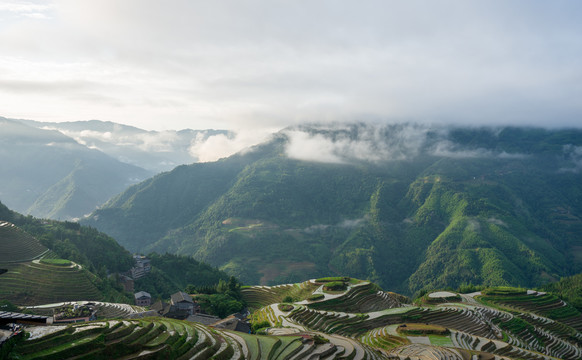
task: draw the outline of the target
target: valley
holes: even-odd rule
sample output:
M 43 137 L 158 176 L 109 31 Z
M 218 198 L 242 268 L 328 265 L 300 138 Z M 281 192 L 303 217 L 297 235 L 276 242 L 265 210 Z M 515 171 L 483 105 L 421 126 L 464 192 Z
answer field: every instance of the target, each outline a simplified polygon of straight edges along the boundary
M 214 162 L 182 165 L 128 187 L 80 222 L 39 219 L 19 214 L 0 204 L 0 298 L 10 311 L 0 313 L 13 320 L 15 310 L 49 318 L 63 307 L 91 307 L 95 313 L 88 323 L 18 328 L 1 349 L 7 359 L 106 359 L 111 358 L 192 359 L 333 359 L 576 359 L 582 356 L 582 322 L 579 274 L 582 267 L 579 256 L 582 209 L 578 149 L 582 144 L 582 133 L 576 130 L 450 128 L 445 132 L 420 131 L 421 144 L 413 147 L 395 140 L 410 132 L 409 125 L 387 126 L 375 135 L 385 144 L 383 161 L 343 151 L 341 143 L 348 140 L 373 149 L 381 144 L 368 138 L 372 129 L 362 123 L 339 130 L 321 129 L 316 126 L 284 130 L 258 146 Z M 336 147 L 336 161 L 320 161 L 293 153 L 294 131 L 324 139 Z M 208 324 L 168 317 L 163 302 L 179 293 L 197 304 Z M 144 275 L 134 276 L 135 253 L 142 253 L 152 268 Z M 140 307 L 133 305 L 132 289 L 162 304 Z M 233 331 L 235 324 L 248 322 L 253 334 Z

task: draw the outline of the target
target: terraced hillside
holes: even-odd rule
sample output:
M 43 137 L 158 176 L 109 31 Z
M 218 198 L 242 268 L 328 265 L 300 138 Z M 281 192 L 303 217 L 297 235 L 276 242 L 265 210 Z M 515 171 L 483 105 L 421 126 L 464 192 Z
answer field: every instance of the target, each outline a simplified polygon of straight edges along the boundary
M 267 335 L 254 335 L 209 328 L 197 323 L 162 318 L 124 319 L 120 318 L 60 327 L 28 328 L 29 338 L 18 341 L 9 356 L 13 359 L 107 359 L 111 358 L 134 359 L 286 359 L 348 359 L 353 360 L 376 359 L 468 360 L 485 359 L 582 359 L 582 334 L 570 325 L 542 316 L 544 305 L 536 307 L 530 299 L 528 312 L 485 304 L 484 297 L 545 296 L 541 293 L 527 292 L 523 293 L 515 289 L 501 295 L 494 290 L 446 297 L 457 301 L 415 306 L 396 294 L 386 293 L 370 282 L 347 279 L 345 290 L 337 290 L 327 282 L 312 280 L 308 282 L 271 287 L 262 286 L 243 289 L 243 296 L 255 306 L 266 303 L 252 313 L 251 320 L 258 332 Z M 295 295 L 296 301 L 281 303 L 280 298 L 288 300 Z M 341 309 L 341 303 L 346 304 L 345 311 Z M 130 316 L 119 312 L 116 316 Z
M 95 280 L 93 275 L 75 263 L 65 266 L 60 266 L 46 263 L 42 263 L 40 259 L 55 257 L 53 253 L 33 237 L 9 222 L 0 222 L 0 269 L 7 270 L 0 275 L 0 297 L 19 305 L 34 305 L 83 299 L 88 300 L 102 300 L 102 294 L 94 284 Z
M 4 268 L 9 270 L 0 276 L 0 292 L 3 298 L 19 305 L 35 305 L 83 299 L 88 300 L 102 300 L 102 295 L 93 282 L 93 275 L 76 265 L 66 267 L 50 265 L 37 262 L 26 262 L 22 263 L 0 264 Z
M 49 251 L 46 247 L 41 244 L 38 240 L 20 229 L 13 224 L 5 221 L 0 221 L 0 263 L 13 262 L 20 262 L 29 261 L 38 258 Z
M 318 343 L 309 336 L 254 336 L 246 334 L 212 329 L 196 323 L 170 319 L 150 318 L 140 320 L 115 320 L 95 322 L 58 328 L 54 327 L 34 328 L 28 340 L 20 342 L 12 351 L 11 356 L 21 359 L 138 359 L 289 359 L 302 359 L 308 356 L 315 358 L 322 356 L 341 356 L 347 349 L 332 342 Z M 36 337 L 44 330 L 48 335 Z
M 527 291 L 516 289 L 497 288 L 499 289 L 491 289 L 477 299 L 485 304 L 488 304 L 510 310 L 516 310 L 524 312 L 529 312 L 551 319 L 558 321 L 572 327 L 578 331 L 582 331 L 582 315 L 577 309 L 558 298 L 554 295 L 543 292 Z
M 566 323 L 542 315 L 548 315 L 548 306 L 543 300 L 537 303 L 531 300 L 520 305 L 529 304 L 527 310 L 503 309 L 499 306 L 492 307 L 476 300 L 482 294 L 472 294 L 452 297 L 459 301 L 416 306 L 402 302 L 393 307 L 386 303 L 387 298 L 393 299 L 394 295 L 379 290 L 371 295 L 372 284 L 365 282 L 354 283 L 342 293 L 324 291 L 324 283 L 311 282 L 315 286 L 320 285 L 313 293 L 324 295 L 320 300 L 305 300 L 286 305 L 272 304 L 255 311 L 253 317 L 256 322 L 268 322 L 277 329 L 268 329 L 270 333 L 291 333 L 309 330 L 319 332 L 329 337 L 340 336 L 381 352 L 374 355 L 381 358 L 456 359 L 491 358 L 518 359 L 578 359 L 582 357 L 582 334 L 568 323 L 571 317 L 564 317 Z M 266 287 L 246 289 L 245 294 L 257 297 L 260 292 L 268 294 L 274 289 Z M 383 306 L 381 310 L 360 311 L 364 309 Z M 537 293 L 539 299 L 548 299 L 552 297 Z M 432 328 L 443 329 L 433 333 Z M 569 305 L 562 304 L 563 309 Z

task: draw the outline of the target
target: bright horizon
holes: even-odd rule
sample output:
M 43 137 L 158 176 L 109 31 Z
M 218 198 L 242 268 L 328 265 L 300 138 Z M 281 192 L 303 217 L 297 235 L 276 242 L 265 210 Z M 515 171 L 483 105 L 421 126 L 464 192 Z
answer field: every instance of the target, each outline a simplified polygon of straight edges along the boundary
M 132 0 L 75 1 L 71 0 L 28 1 L 7 0 L 0 3 L 0 116 L 49 122 L 96 120 L 116 122 L 149 130 L 190 129 L 222 129 L 267 132 L 303 122 L 358 121 L 371 119 L 378 122 L 404 121 L 487 125 L 582 126 L 582 115 L 582 4 L 577 1 L 546 2 L 542 1 L 410 1 L 405 3 L 392 1 L 341 2 L 323 1 L 174 1 Z

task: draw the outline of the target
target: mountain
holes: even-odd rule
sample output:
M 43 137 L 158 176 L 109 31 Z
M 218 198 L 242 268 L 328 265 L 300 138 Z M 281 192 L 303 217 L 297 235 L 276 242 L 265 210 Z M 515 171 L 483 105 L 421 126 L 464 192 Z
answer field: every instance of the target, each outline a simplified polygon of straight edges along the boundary
M 370 279 L 385 287 L 408 295 L 422 290 L 469 284 L 535 286 L 582 270 L 581 246 L 582 212 L 582 131 L 573 129 L 431 127 L 412 124 L 376 125 L 352 124 L 348 125 L 304 126 L 286 129 L 265 143 L 216 162 L 181 166 L 135 185 L 112 199 L 83 222 L 111 235 L 131 251 L 153 251 L 192 255 L 241 278 L 244 283 L 265 284 L 288 282 L 330 273 Z
M 224 130 L 198 130 L 186 129 L 182 130 L 148 131 L 138 128 L 121 124 L 96 120 L 68 122 L 41 122 L 29 120 L 19 120 L 24 124 L 41 129 L 55 130 L 73 139 L 80 144 L 92 149 L 96 149 L 122 162 L 134 165 L 155 173 L 171 170 L 178 165 L 193 163 L 199 160 L 195 151 L 191 151 L 192 147 L 205 142 L 211 136 L 223 136 L 231 139 L 235 134 Z
M 93 211 L 96 207 L 133 184 L 149 177 L 152 173 L 141 168 L 121 162 L 97 150 L 90 149 L 57 131 L 40 129 L 25 124 L 16 120 L 0 118 L 0 158 L 2 162 L 2 170 L 0 174 L 0 199 L 12 209 L 39 217 L 58 219 L 69 219 L 81 217 Z

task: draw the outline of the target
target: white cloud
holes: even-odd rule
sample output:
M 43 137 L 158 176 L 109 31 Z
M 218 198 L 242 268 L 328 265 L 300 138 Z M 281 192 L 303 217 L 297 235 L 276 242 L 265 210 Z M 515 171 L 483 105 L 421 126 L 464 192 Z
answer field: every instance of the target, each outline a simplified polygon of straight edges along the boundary
M 425 138 L 428 127 L 407 124 L 387 126 L 371 125 L 343 125 L 338 124 L 316 127 L 318 133 L 310 133 L 301 128 L 293 130 L 284 131 L 289 140 L 286 150 L 287 157 L 303 160 L 330 163 L 346 163 L 361 160 L 372 162 L 392 160 L 403 160 L 418 155 Z
M 189 151 L 192 157 L 198 159 L 198 162 L 211 162 L 231 155 L 249 148 L 264 141 L 270 136 L 271 132 L 267 130 L 263 131 L 254 131 L 242 130 L 235 133 L 212 135 L 206 138 L 206 134 L 199 133 L 192 142 Z
M 567 172 L 578 173 L 582 171 L 582 146 L 578 146 L 570 144 L 563 146 L 563 151 L 566 158 L 568 160 L 571 162 L 572 166 L 564 168 L 559 169 L 560 172 Z
M 515 153 L 497 152 L 483 148 L 469 149 L 454 143 L 447 139 L 448 133 L 445 127 L 414 124 L 399 124 L 391 125 L 371 124 L 343 125 L 338 123 L 321 126 L 300 127 L 282 132 L 287 136 L 286 155 L 290 158 L 307 161 L 342 164 L 358 161 L 379 162 L 401 160 L 410 160 L 422 154 L 434 156 L 453 158 L 486 158 L 525 159 L 527 155 Z
M 0 88 L 3 116 L 57 121 L 93 118 L 128 123 L 151 129 L 277 127 L 308 121 L 352 120 L 364 114 L 426 122 L 435 120 L 468 123 L 576 125 L 582 111 L 582 68 L 581 5 L 576 1 L 564 1 L 558 6 L 550 2 L 511 1 L 431 2 L 417 0 L 349 2 L 323 1 L 280 1 L 104 0 L 95 1 L 57 0 L 50 2 L 6 2 L 0 6 L 0 83 L 9 84 Z M 83 87 L 47 85 L 84 83 Z M 14 93 L 15 81 L 24 81 Z

